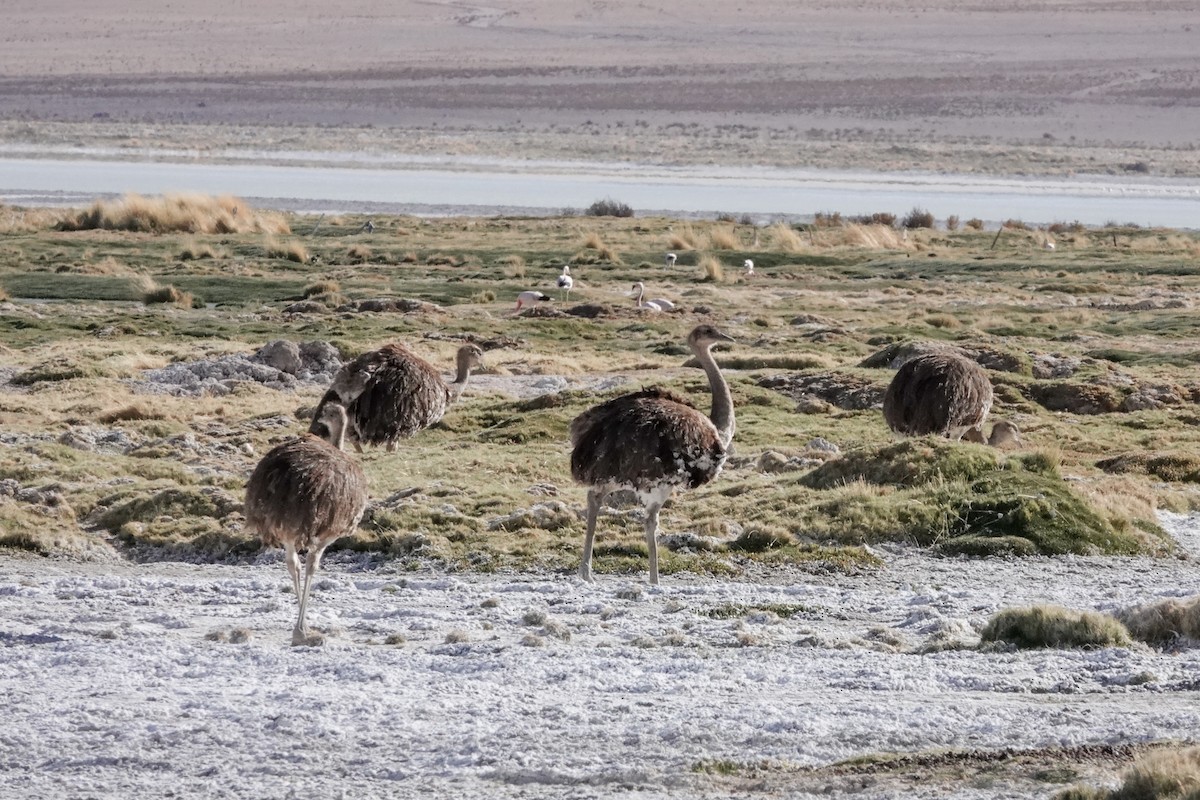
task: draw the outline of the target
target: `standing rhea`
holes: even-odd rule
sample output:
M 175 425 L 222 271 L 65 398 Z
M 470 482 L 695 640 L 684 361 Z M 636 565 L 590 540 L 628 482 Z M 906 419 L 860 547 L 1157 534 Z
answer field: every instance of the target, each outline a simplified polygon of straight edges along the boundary
M 367 481 L 362 469 L 354 460 L 341 451 L 348 418 L 342 405 L 328 401 L 323 405 L 312 427 L 320 430 L 278 445 L 266 454 L 256 467 L 246 486 L 245 515 L 247 526 L 257 530 L 264 546 L 282 546 L 285 551 L 285 561 L 299 605 L 298 617 L 293 632 L 292 645 L 320 644 L 320 637 L 311 637 L 304 621 L 313 577 L 328 544 L 353 532 L 361 519 L 367 503 Z M 305 555 L 304 579 L 300 578 L 300 555 Z
M 561 273 L 556 282 L 559 289 L 563 291 L 563 299 L 566 300 L 569 296 L 569 294 L 573 287 L 573 279 L 570 274 L 570 269 L 569 265 L 564 265 Z
M 525 305 L 539 302 L 552 301 L 551 297 L 539 291 L 533 290 L 529 290 L 519 293 L 517 297 L 515 310 L 518 311 Z
M 673 252 L 669 252 L 665 254 L 665 267 L 668 269 L 673 268 L 675 264 L 677 259 L 677 255 Z
M 985 370 L 975 362 L 953 352 L 935 352 L 913 358 L 900 367 L 886 391 L 883 401 L 883 413 L 889 427 L 896 433 L 916 436 L 935 434 L 958 440 L 970 429 L 980 430 L 992 406 L 993 390 Z
M 734 341 L 710 324 L 696 326 L 686 341 L 708 377 L 712 395 L 712 409 L 707 417 L 684 399 L 662 388 L 654 387 L 618 397 L 582 413 L 570 423 L 570 437 L 573 448 L 570 467 L 576 481 L 588 485 L 586 534 L 580 568 L 581 579 L 592 581 L 591 560 L 598 512 L 604 499 L 616 489 L 630 489 L 636 492 L 646 511 L 645 534 L 649 552 L 650 584 L 658 584 L 658 565 L 656 539 L 660 509 L 676 487 L 690 489 L 708 483 L 720 473 L 736 426 L 731 395 L 710 350 L 716 343 Z
M 644 300 L 645 288 L 642 282 L 633 283 L 633 289 L 637 294 L 637 308 L 653 311 L 669 311 L 674 310 L 675 305 L 672 301 L 662 298 L 658 298 L 651 300 Z
M 336 374 L 315 414 L 310 432 L 318 432 L 322 407 L 331 402 L 343 404 L 349 417 L 348 434 L 357 451 L 362 452 L 361 444 L 386 445 L 389 452 L 394 451 L 396 442 L 436 423 L 443 417 L 449 405 L 457 401 L 468 382 L 471 370 L 483 365 L 483 350 L 476 344 L 465 344 L 456 353 L 456 378 L 448 385 L 438 369 L 403 346 L 394 343 L 363 354 L 344 365 Z

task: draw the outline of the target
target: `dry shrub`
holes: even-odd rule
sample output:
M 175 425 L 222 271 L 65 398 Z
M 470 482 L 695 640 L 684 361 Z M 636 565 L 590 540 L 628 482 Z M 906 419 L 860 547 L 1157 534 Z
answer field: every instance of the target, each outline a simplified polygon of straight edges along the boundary
M 1010 230 L 1019 230 L 1026 231 L 1030 230 L 1030 226 L 1019 219 L 1007 219 L 1002 224 L 1002 228 Z
M 1167 645 L 1181 638 L 1200 640 L 1200 596 L 1183 600 L 1172 598 L 1152 604 L 1124 610 L 1117 615 L 1135 639 L 1157 646 Z
M 72 231 L 97 229 L 159 233 L 170 232 L 227 234 L 232 233 L 286 233 L 291 231 L 283 215 L 257 212 L 235 197 L 194 194 L 171 194 L 149 197 L 130 193 L 118 200 L 96 201 L 90 208 L 63 219 L 58 225 L 59 229 Z
M 310 284 L 303 289 L 303 297 L 307 299 L 318 295 L 331 294 L 340 292 L 340 286 L 338 282 L 334 280 L 321 280 Z
M 1129 632 L 1118 620 L 1106 614 L 1085 611 L 1081 612 L 1050 605 L 1040 605 L 1023 608 L 1002 610 L 991 618 L 981 633 L 983 641 L 1003 641 L 1020 648 L 1127 646 L 1130 642 Z
M 814 215 L 813 226 L 819 228 L 828 228 L 841 227 L 843 224 L 843 219 L 840 212 L 818 212 Z
M 309 251 L 302 243 L 294 241 L 286 242 L 280 242 L 270 235 L 264 241 L 264 252 L 268 258 L 279 258 L 302 264 L 308 263 L 311 259 Z
M 965 226 L 969 229 L 977 231 L 982 230 L 984 226 L 984 221 L 979 218 L 971 218 L 965 222 Z
M 906 249 L 912 246 L 909 242 L 902 238 L 901 234 L 891 227 L 880 225 L 865 225 L 851 224 L 840 229 L 823 235 L 822 243 L 832 236 L 835 243 L 847 246 L 871 249 Z
M 584 238 L 582 246 L 586 249 L 594 250 L 598 259 L 602 261 L 606 261 L 618 264 L 620 260 L 615 251 L 603 242 L 598 233 L 593 231 L 586 234 Z
M 678 230 L 673 230 L 668 239 L 668 244 L 671 250 L 692 250 L 697 249 L 699 237 L 697 233 L 690 224 L 685 223 L 679 226 Z
M 723 227 L 719 228 L 715 228 L 709 233 L 710 248 L 718 250 L 731 250 L 737 248 L 739 243 L 736 235 L 732 229 Z
M 703 270 L 704 274 L 703 280 L 719 283 L 725 280 L 723 265 L 720 260 L 713 256 L 704 256 L 699 262 L 698 266 Z
M 960 225 L 960 218 L 956 215 L 951 215 L 946 218 L 946 229 L 949 231 L 957 231 Z
M 218 258 L 218 254 L 212 246 L 206 243 L 201 243 L 193 239 L 189 239 L 184 242 L 184 246 L 180 253 L 179 258 L 182 261 Z
M 400 259 L 400 263 L 417 263 L 419 259 L 417 253 L 412 251 L 407 251 Z
M 173 304 L 186 308 L 192 308 L 194 298 L 190 293 L 182 291 L 171 285 L 164 286 L 157 284 L 154 280 L 147 277 L 143 277 L 137 282 L 142 288 L 142 302 L 147 305 L 158 304 Z
M 68 273 L 98 275 L 127 275 L 133 273 L 129 267 L 109 255 L 98 262 L 87 262 L 71 265 L 61 265 L 54 270 L 58 273 Z
M 63 212 L 59 210 L 47 209 L 30 209 L 11 206 L 0 203 L 0 234 L 27 233 L 54 228 L 62 222 Z
M 934 314 L 925 318 L 926 324 L 939 329 L 952 329 L 961 327 L 962 323 L 958 318 L 948 314 Z
M 120 408 L 112 409 L 100 413 L 96 416 L 99 422 L 107 424 L 119 421 L 131 421 L 164 419 L 165 415 L 161 412 L 147 407 L 139 403 L 135 403 Z
M 915 207 L 901 220 L 901 224 L 904 228 L 911 229 L 929 229 L 935 227 L 935 220 L 932 213 L 924 209 Z
M 1135 762 L 1123 777 L 1121 786 L 1114 789 L 1074 786 L 1055 795 L 1055 800 L 1195 800 L 1200 797 L 1200 747 L 1191 747 L 1184 749 L 1164 750 L 1151 753 Z
M 351 263 L 363 263 L 369 261 L 372 257 L 373 253 L 370 247 L 360 244 L 355 244 L 348 249 L 347 254 L 347 260 Z
M 789 253 L 800 252 L 804 247 L 804 241 L 800 233 L 785 223 L 777 222 L 768 229 L 769 238 L 775 250 Z

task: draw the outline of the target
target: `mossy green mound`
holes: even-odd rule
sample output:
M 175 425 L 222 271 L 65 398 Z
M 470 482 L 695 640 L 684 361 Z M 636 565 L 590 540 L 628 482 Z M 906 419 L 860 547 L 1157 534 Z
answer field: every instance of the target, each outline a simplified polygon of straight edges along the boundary
M 1005 642 L 1022 649 L 1041 648 L 1121 647 L 1131 644 L 1129 633 L 1119 621 L 1109 615 L 1086 611 L 1082 612 L 1054 606 L 1034 606 L 1026 608 L 1005 609 L 992 617 L 981 633 L 984 642 Z

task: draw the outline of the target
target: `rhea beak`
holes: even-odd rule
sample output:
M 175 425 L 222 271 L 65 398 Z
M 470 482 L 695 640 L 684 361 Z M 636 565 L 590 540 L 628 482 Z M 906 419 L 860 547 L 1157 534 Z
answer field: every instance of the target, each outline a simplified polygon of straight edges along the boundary
M 736 343 L 735 339 L 721 332 L 717 332 L 716 338 L 722 341 L 732 343 Z

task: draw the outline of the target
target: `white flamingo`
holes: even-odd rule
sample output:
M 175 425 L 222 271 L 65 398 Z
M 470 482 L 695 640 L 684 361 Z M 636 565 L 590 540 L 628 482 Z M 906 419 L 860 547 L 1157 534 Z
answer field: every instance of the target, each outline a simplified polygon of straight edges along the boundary
M 551 297 L 539 291 L 533 290 L 528 290 L 520 293 L 517 298 L 515 311 L 519 311 L 523 305 L 547 301 L 552 301 Z
M 557 279 L 556 284 L 559 289 L 563 291 L 563 299 L 566 300 L 569 296 L 569 294 L 573 287 L 573 279 L 570 274 L 570 269 L 569 265 L 564 265 L 562 269 L 562 273 Z
M 642 282 L 633 283 L 633 288 L 637 293 L 637 306 L 642 309 L 653 311 L 670 311 L 675 309 L 675 305 L 672 301 L 662 298 L 657 298 L 650 300 L 644 300 L 645 287 Z

